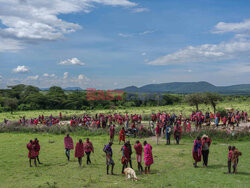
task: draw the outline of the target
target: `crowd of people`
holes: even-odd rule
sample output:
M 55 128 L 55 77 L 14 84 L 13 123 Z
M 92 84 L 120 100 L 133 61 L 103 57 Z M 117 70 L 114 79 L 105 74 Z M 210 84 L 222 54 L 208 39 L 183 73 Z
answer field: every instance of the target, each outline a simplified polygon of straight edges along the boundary
M 87 138 L 85 142 L 83 143 L 82 139 L 79 139 L 74 148 L 74 143 L 72 138 L 67 134 L 64 138 L 64 142 L 65 154 L 69 162 L 70 160 L 70 151 L 75 149 L 75 158 L 77 158 L 80 168 L 82 165 L 82 159 L 86 153 L 86 164 L 88 165 L 92 163 L 90 157 L 91 153 L 94 153 L 94 147 L 91 141 Z M 154 163 L 152 151 L 152 146 L 146 141 L 143 142 L 143 146 L 138 139 L 134 144 L 134 148 L 136 155 L 136 160 L 138 167 L 138 172 L 141 173 L 150 174 L 150 166 Z M 198 166 L 198 162 L 203 161 L 203 167 L 208 167 L 208 162 L 209 150 L 212 140 L 206 135 L 201 136 L 203 137 L 198 136 L 194 141 L 192 153 L 194 161 L 193 165 L 196 169 Z M 123 144 L 121 148 L 121 160 L 122 168 L 121 173 L 124 174 L 124 170 L 129 166 L 133 169 L 132 161 L 132 157 L 133 150 L 130 141 L 126 141 L 124 136 Z M 37 163 L 42 164 L 39 159 L 40 146 L 39 142 L 37 138 L 35 138 L 34 141 L 32 140 L 27 144 L 29 163 L 30 167 L 32 166 L 30 161 L 34 160 L 35 167 Z M 226 172 L 231 174 L 231 167 L 233 163 L 233 173 L 237 173 L 237 166 L 239 162 L 239 157 L 243 154 L 234 146 L 228 146 L 228 172 Z M 109 174 L 110 165 L 111 167 L 111 174 L 114 174 L 113 170 L 115 165 L 113 158 L 113 152 L 112 148 L 113 142 L 114 137 L 110 137 L 110 140 L 108 144 L 104 146 L 103 150 L 106 156 L 106 166 L 107 174 Z M 143 153 L 144 153 L 144 160 L 145 166 L 143 169 L 142 162 L 142 157 Z M 144 152 L 143 152 L 143 147 L 144 145 Z M 157 142 L 158 145 L 158 139 Z
M 64 138 L 64 142 L 65 154 L 69 162 L 70 160 L 70 151 L 75 149 L 75 153 L 74 157 L 78 159 L 79 167 L 83 166 L 82 165 L 82 159 L 86 153 L 87 158 L 86 163 L 87 165 L 91 164 L 90 154 L 94 152 L 94 147 L 91 141 L 87 138 L 84 144 L 82 140 L 83 139 L 79 139 L 74 148 L 74 143 L 72 138 L 67 134 Z M 134 148 L 136 155 L 136 159 L 138 166 L 138 171 L 141 175 L 144 171 L 146 175 L 150 173 L 150 168 L 154 161 L 153 162 L 152 146 L 146 141 L 143 142 L 144 148 L 144 153 L 145 169 L 143 169 L 142 162 L 143 146 L 138 139 L 135 143 Z M 126 141 L 121 148 L 122 156 L 121 155 L 122 172 L 124 175 L 124 170 L 129 164 L 131 169 L 132 167 L 133 169 L 131 156 L 133 152 L 132 151 L 132 147 L 130 141 Z M 37 163 L 42 164 L 39 160 L 39 155 L 40 147 L 39 142 L 36 137 L 34 141 L 30 140 L 31 141 L 27 144 L 29 163 L 32 168 L 31 162 L 33 159 L 36 167 Z M 109 168 L 111 165 L 111 174 L 114 175 L 113 171 L 115 164 L 113 158 L 113 153 L 112 148 L 113 142 L 111 141 L 103 147 L 103 152 L 105 152 L 106 158 L 107 174 L 109 174 Z
M 226 114 L 207 112 L 204 113 L 201 111 L 197 112 L 193 112 L 188 116 L 184 116 L 181 112 L 178 116 L 174 113 L 156 113 L 151 114 L 150 127 L 153 131 L 158 124 L 164 135 L 168 125 L 173 127 L 177 124 L 181 126 L 184 132 L 190 132 L 193 124 L 196 130 L 205 126 L 215 125 L 217 127 L 222 126 L 226 127 L 227 126 L 239 126 L 240 122 L 248 122 L 248 116 L 247 112 L 241 111 L 230 112 L 230 111 Z M 98 113 L 100 114 L 91 115 L 85 114 L 81 116 L 77 117 L 76 116 L 72 117 L 68 124 L 71 126 L 79 126 L 91 128 L 104 128 L 112 126 L 110 125 L 124 126 L 126 130 L 129 129 L 138 131 L 143 128 L 143 122 L 142 124 L 143 116 L 140 114 L 124 114 L 118 113 L 112 114 L 108 114 Z M 54 117 L 52 114 L 48 117 L 41 115 L 35 118 L 26 119 L 25 117 L 21 117 L 18 123 L 23 126 L 28 125 L 39 125 L 52 126 L 58 124 L 62 121 L 63 117 L 61 111 L 58 116 Z M 4 118 L 4 124 L 8 124 L 8 120 Z M 147 120 L 149 120 L 148 117 L 147 115 Z

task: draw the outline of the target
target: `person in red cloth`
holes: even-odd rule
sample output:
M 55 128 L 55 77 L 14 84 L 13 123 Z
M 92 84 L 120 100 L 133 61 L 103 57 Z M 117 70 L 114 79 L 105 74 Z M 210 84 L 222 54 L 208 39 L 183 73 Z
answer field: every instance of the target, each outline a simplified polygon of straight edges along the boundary
M 69 136 L 69 135 L 68 133 L 66 137 L 64 137 L 65 154 L 67 158 L 69 162 L 70 159 L 70 150 L 75 148 L 74 147 L 74 146 L 72 138 Z
M 42 164 L 39 159 L 40 146 L 39 141 L 36 137 L 35 140 L 33 142 L 34 146 L 35 156 L 39 164 Z
M 36 161 L 35 151 L 35 147 L 33 142 L 31 139 L 30 141 L 27 145 L 27 148 L 29 152 L 28 151 L 28 155 L 30 167 L 32 167 L 31 162 L 32 159 L 34 159 L 34 163 L 36 167 L 37 166 Z
M 161 129 L 158 123 L 156 129 L 155 127 L 155 132 L 157 140 L 157 145 L 159 145 L 159 139 L 161 135 Z
M 194 139 L 193 152 L 192 150 L 193 158 L 195 161 L 193 164 L 196 169 L 197 167 L 197 163 L 201 161 L 201 154 L 202 156 L 201 151 L 202 144 L 200 135 L 199 137 L 198 135 L 195 141 Z
M 144 141 L 144 153 L 145 169 L 145 174 L 150 174 L 150 168 L 154 161 L 153 158 L 152 150 L 152 146 L 151 145 L 146 142 L 148 141 Z
M 134 148 L 136 152 L 136 157 L 138 165 L 138 170 L 140 174 L 144 171 L 142 165 L 141 166 L 142 158 L 142 146 L 139 140 L 137 140 L 135 146 L 134 144 Z
M 115 125 L 111 125 L 109 131 L 110 138 L 110 142 L 113 142 L 115 133 Z
M 128 145 L 126 142 L 122 147 L 121 149 L 122 153 L 122 155 L 121 162 L 123 166 L 122 169 L 122 174 L 124 174 L 124 169 L 128 167 L 128 163 L 130 159 L 130 157 Z
M 123 126 L 121 130 L 120 129 L 119 138 L 119 144 L 120 146 L 120 142 L 123 141 L 125 145 L 125 130 Z
M 84 145 L 81 138 L 80 140 L 79 138 L 79 142 L 76 143 L 75 150 L 75 157 L 78 158 L 79 167 L 81 167 L 82 163 L 82 158 L 84 155 Z
M 62 120 L 62 113 L 60 111 L 59 115 L 59 119 Z
M 209 148 L 211 144 L 212 141 L 211 140 L 208 136 L 204 134 L 201 139 L 202 144 L 201 148 L 203 160 L 203 166 L 207 167 L 208 163 Z
M 191 123 L 188 119 L 187 126 L 186 132 L 188 133 L 191 132 Z
M 94 154 L 94 148 L 92 142 L 89 141 L 89 138 L 87 138 L 85 143 L 84 144 L 84 149 L 85 153 L 87 156 L 87 166 L 90 162 L 91 165 L 90 155 L 92 151 Z
M 176 142 L 178 145 L 181 138 L 182 129 L 179 123 L 177 123 L 174 128 L 174 137 L 176 141 Z

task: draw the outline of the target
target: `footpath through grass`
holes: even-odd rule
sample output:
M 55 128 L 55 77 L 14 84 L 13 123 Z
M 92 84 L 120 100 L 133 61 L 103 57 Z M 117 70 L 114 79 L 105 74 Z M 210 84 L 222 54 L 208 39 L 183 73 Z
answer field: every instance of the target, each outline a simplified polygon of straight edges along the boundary
M 0 133 L 0 187 L 20 187 L 33 187 L 71 187 L 75 188 L 80 187 L 145 187 L 204 187 L 249 187 L 250 183 L 250 141 L 245 141 L 230 143 L 213 140 L 210 150 L 209 161 L 209 168 L 203 168 L 199 163 L 200 168 L 195 169 L 192 165 L 193 161 L 192 156 L 192 151 L 193 141 L 189 139 L 182 139 L 180 145 L 171 144 L 169 147 L 165 145 L 164 139 L 159 146 L 155 146 L 155 141 L 151 138 L 146 139 L 153 147 L 154 163 L 150 175 L 138 175 L 139 180 L 135 182 L 129 180 L 125 180 L 125 176 L 121 174 L 121 154 L 120 149 L 122 145 L 118 145 L 117 135 L 113 147 L 115 163 L 116 163 L 114 171 L 116 175 L 106 175 L 105 154 L 102 150 L 104 145 L 108 143 L 108 136 L 89 137 L 93 143 L 95 148 L 95 153 L 91 155 L 92 161 L 92 165 L 87 166 L 85 156 L 83 160 L 83 167 L 79 169 L 77 161 L 74 157 L 74 152 L 71 151 L 71 161 L 67 162 L 64 152 L 63 135 L 39 134 Z M 237 175 L 228 175 L 223 173 L 227 171 L 227 148 L 228 144 L 234 145 L 244 154 L 240 159 L 239 166 Z M 30 168 L 28 162 L 26 145 L 29 139 L 39 138 L 41 147 L 40 160 L 45 164 Z M 134 168 L 137 170 L 135 151 L 132 155 Z M 77 136 L 73 136 L 74 144 L 81 137 Z M 134 144 L 135 140 L 131 138 L 131 143 Z

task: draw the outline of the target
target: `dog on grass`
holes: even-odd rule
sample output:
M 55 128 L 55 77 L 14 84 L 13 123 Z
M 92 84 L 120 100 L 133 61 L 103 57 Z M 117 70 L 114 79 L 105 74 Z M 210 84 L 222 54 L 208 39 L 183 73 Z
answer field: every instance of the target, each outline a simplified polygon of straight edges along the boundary
M 124 171 L 125 174 L 127 179 L 131 179 L 131 178 L 136 181 L 138 180 L 135 172 L 132 168 L 126 168 Z

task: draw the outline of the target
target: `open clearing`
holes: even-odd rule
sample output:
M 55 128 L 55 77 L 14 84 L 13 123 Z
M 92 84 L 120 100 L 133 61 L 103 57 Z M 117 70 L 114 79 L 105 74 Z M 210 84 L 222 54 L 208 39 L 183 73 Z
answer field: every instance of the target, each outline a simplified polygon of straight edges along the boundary
M 105 154 L 102 150 L 104 145 L 108 143 L 108 135 L 89 137 L 93 143 L 95 148 L 95 153 L 91 155 L 92 165 L 87 166 L 85 156 L 83 162 L 84 166 L 79 169 L 77 161 L 74 157 L 74 152 L 71 151 L 71 161 L 67 162 L 64 152 L 63 135 L 39 134 L 7 133 L 0 133 L 0 187 L 58 187 L 139 187 L 219 187 L 249 187 L 250 181 L 250 151 L 249 141 L 238 141 L 233 143 L 213 140 L 210 150 L 209 161 L 209 168 L 203 168 L 200 162 L 199 164 L 200 168 L 193 168 L 192 150 L 193 142 L 191 139 L 182 139 L 180 145 L 171 144 L 170 146 L 165 146 L 165 139 L 157 147 L 153 138 L 146 139 L 153 147 L 153 153 L 155 162 L 152 166 L 152 174 L 148 175 L 138 175 L 139 181 L 135 182 L 128 180 L 121 173 L 121 153 L 120 151 L 121 145 L 118 145 L 117 135 L 113 147 L 114 157 L 116 165 L 114 170 L 115 176 L 106 175 Z M 228 175 L 223 173 L 227 171 L 227 145 L 233 144 L 244 154 L 240 158 L 239 166 L 237 175 Z M 34 139 L 35 137 L 39 138 L 41 147 L 40 159 L 43 164 L 38 167 L 29 167 L 28 162 L 26 145 L 30 139 Z M 132 155 L 133 166 L 137 171 L 136 157 L 134 152 Z M 77 136 L 72 136 L 75 145 L 76 140 L 83 137 Z M 134 144 L 135 140 L 131 138 L 131 143 Z

